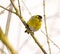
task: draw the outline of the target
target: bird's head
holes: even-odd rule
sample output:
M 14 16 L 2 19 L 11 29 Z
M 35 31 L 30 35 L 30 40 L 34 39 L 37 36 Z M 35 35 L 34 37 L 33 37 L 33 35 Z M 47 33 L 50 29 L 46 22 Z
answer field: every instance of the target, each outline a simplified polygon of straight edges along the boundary
M 37 19 L 42 20 L 42 16 L 40 15 L 35 15 L 35 18 L 39 18 Z

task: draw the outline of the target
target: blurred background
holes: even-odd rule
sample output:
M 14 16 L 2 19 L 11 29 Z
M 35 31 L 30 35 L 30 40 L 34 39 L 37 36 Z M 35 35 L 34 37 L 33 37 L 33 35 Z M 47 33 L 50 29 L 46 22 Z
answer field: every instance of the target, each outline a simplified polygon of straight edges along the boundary
M 30 35 L 31 34 L 28 34 L 24 32 L 26 29 L 24 25 L 22 23 L 18 17 L 17 15 L 16 17 L 16 15 L 12 13 L 12 14 L 5 10 L 3 14 L 3 12 L 1 12 L 2 11 L 5 9 L 0 8 L 0 20 L 0 26 L 5 34 L 8 36 L 8 38 L 13 47 L 17 50 L 18 54 L 43 54 L 43 53 L 36 43 L 35 43 L 33 39 Z M 47 25 L 48 34 L 49 38 L 53 41 L 53 43 L 49 40 L 51 52 L 51 54 L 60 54 L 60 47 L 59 49 L 60 45 L 60 0 L 45 0 L 46 7 L 45 5 L 46 11 L 45 9 L 46 13 L 46 17 Z M 21 8 L 22 15 L 26 22 L 29 20 L 32 15 L 34 15 L 38 14 L 42 16 L 43 18 L 42 20 L 43 22 L 40 30 L 36 31 L 35 34 L 36 37 L 39 41 L 48 54 L 49 54 L 48 46 L 47 43 L 47 39 L 45 33 L 46 33 L 45 30 L 44 19 L 43 14 L 44 14 L 43 9 L 43 0 L 20 0 Z M 5 6 L 3 7 L 7 7 L 7 5 L 9 10 L 9 6 L 10 7 L 10 9 L 14 10 L 15 9 L 11 6 L 8 5 L 10 4 L 10 0 L 6 1 L 8 0 L 0 0 L 0 5 Z M 8 50 L 4 44 L 4 50 L 3 48 L 3 44 L 0 40 L 0 49 L 2 49 L 7 53 L 5 54 L 9 54 Z M 18 9 L 18 4 L 17 0 L 15 0 L 14 3 Z M 9 27 L 7 35 L 6 32 L 6 27 L 7 26 L 8 26 Z M 7 25 L 7 22 L 7 21 L 9 17 L 9 24 Z M 0 52 L 1 54 L 1 50 Z

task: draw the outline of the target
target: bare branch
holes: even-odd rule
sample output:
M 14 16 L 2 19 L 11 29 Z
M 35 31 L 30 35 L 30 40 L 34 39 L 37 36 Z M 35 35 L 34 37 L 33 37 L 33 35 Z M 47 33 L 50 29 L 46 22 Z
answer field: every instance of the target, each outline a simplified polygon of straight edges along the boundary
M 18 6 L 20 14 L 21 15 L 20 3 L 19 0 L 18 1 Z
M 5 54 L 8 54 L 6 52 L 1 49 L 0 50 L 1 52 Z
M 5 34 L 7 37 L 8 35 L 9 27 L 11 18 L 11 14 L 13 13 L 9 12 L 8 11 L 8 16 L 6 25 Z M 11 10 L 12 12 L 13 7 L 14 6 L 10 5 L 9 10 Z M 2 46 L 2 51 L 4 48 L 4 43 Z
M 52 42 L 54 46 L 56 46 L 59 50 L 60 52 L 60 48 L 56 43 L 55 45 L 54 41 L 52 41 L 48 36 L 48 39 Z M 46 37 L 46 34 L 41 30 L 41 31 Z
M 10 1 L 16 12 L 17 14 L 18 10 L 14 4 L 13 1 L 14 0 L 10 0 Z
M 32 16 L 32 15 L 28 8 L 23 0 L 22 1 L 28 12 L 31 16 Z
M 16 12 L 10 10 L 0 5 L 0 7 L 12 13 L 16 14 Z
M 0 10 L 0 14 L 3 14 L 5 10 L 5 9 L 1 11 Z M 10 3 L 6 8 L 10 7 L 11 5 Z M 15 0 L 13 0 L 13 1 L 14 1 Z
M 9 50 L 10 50 L 12 54 L 16 54 L 16 51 L 15 50 L 10 43 L 7 37 L 7 35 L 6 37 L 2 30 L 0 26 L 0 39 L 5 45 L 6 46 L 7 46 Z
M 51 54 L 51 50 L 49 41 L 48 36 L 47 26 L 46 21 L 45 9 L 45 0 L 43 0 L 43 6 L 44 16 L 44 20 L 45 28 L 47 40 L 47 42 L 49 50 L 49 54 Z

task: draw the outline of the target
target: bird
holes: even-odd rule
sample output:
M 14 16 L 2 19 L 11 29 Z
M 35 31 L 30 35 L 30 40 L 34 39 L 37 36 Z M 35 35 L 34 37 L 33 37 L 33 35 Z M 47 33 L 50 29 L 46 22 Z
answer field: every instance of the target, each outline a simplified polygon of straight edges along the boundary
M 38 31 L 41 27 L 42 23 L 42 16 L 40 15 L 35 15 L 31 16 L 31 17 L 27 22 L 27 24 L 29 28 L 32 32 Z M 29 35 L 28 29 L 26 29 L 25 32 L 27 32 Z

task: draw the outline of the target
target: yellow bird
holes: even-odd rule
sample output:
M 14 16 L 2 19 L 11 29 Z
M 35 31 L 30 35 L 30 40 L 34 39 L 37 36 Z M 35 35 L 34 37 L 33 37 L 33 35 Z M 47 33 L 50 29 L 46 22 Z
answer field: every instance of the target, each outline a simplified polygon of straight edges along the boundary
M 35 15 L 31 17 L 27 23 L 28 26 L 32 32 L 38 31 L 41 27 L 42 23 L 42 16 L 38 15 Z M 29 33 L 27 30 L 25 32 Z

